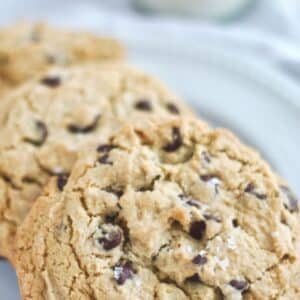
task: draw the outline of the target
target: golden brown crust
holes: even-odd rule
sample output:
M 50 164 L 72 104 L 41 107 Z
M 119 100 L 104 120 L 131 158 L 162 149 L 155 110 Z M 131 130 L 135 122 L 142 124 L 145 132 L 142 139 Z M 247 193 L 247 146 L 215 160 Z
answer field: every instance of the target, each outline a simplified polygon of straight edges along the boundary
M 138 121 L 125 127 L 106 141 L 101 141 L 83 152 L 73 169 L 67 184 L 62 192 L 56 192 L 51 201 L 48 196 L 42 201 L 49 204 L 46 209 L 47 220 L 41 218 L 42 207 L 34 209 L 19 231 L 17 265 L 21 288 L 25 299 L 145 299 L 165 300 L 169 299 L 218 300 L 222 299 L 291 300 L 300 298 L 299 277 L 299 235 L 300 231 L 298 202 L 294 202 L 288 189 L 278 184 L 278 178 L 256 152 L 245 146 L 229 131 L 221 129 L 213 130 L 200 121 L 183 118 L 164 121 Z M 101 159 L 105 153 L 108 164 Z M 41 221 L 44 226 L 36 226 Z

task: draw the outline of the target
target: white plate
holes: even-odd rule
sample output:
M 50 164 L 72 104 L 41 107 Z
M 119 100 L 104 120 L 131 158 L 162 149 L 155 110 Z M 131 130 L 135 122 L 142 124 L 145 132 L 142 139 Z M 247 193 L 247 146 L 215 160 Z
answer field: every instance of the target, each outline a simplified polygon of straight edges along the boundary
M 149 36 L 141 41 L 133 37 L 123 37 L 128 46 L 131 61 L 150 72 L 159 76 L 196 108 L 201 116 L 216 125 L 230 128 L 241 137 L 244 141 L 260 150 L 262 154 L 281 175 L 289 181 L 291 186 L 300 194 L 299 176 L 300 172 L 300 92 L 298 88 L 266 64 L 263 60 L 241 57 L 230 49 L 225 49 L 218 44 L 211 43 L 211 38 L 207 41 L 203 41 L 203 46 L 188 45 L 180 41 L 159 40 Z M 6 262 L 0 262 L 0 299 L 19 300 L 16 280 L 13 272 Z

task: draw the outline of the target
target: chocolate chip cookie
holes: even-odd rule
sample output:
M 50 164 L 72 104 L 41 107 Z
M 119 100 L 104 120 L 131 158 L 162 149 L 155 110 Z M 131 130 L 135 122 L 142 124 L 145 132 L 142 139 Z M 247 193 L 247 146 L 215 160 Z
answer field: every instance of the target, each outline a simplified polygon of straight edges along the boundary
M 134 122 L 107 139 L 103 139 L 83 152 L 73 169 L 70 177 L 61 183 L 54 179 L 46 194 L 37 201 L 18 233 L 18 252 L 16 265 L 21 289 L 24 299 L 186 299 L 217 300 L 226 299 L 267 300 L 276 299 L 285 300 L 300 299 L 299 235 L 300 231 L 298 201 L 289 188 L 278 183 L 278 178 L 256 152 L 243 145 L 233 134 L 223 129 L 211 129 L 200 121 L 183 118 L 157 122 Z
M 53 69 L 21 87 L 9 95 L 2 104 L 0 115 L 0 225 L 0 256 L 11 257 L 11 248 L 17 226 L 21 223 L 41 189 L 51 176 L 58 176 L 61 186 L 70 172 L 72 166 L 77 157 L 77 152 L 82 146 L 100 137 L 104 137 L 118 128 L 120 122 L 140 117 L 146 119 L 153 115 L 173 117 L 182 114 L 193 114 L 174 95 L 157 80 L 118 62 L 105 64 L 76 67 L 67 70 L 63 69 Z M 101 158 L 103 164 L 110 165 L 107 148 Z
M 101 61 L 111 59 L 121 59 L 124 54 L 123 48 L 119 42 L 110 38 L 99 37 L 90 33 L 80 32 L 73 32 L 54 28 L 45 24 L 18 23 L 18 24 L 0 30 L 0 77 L 7 89 L 0 89 L 1 95 L 8 89 L 14 87 L 49 67 L 54 65 L 67 66 L 92 61 Z

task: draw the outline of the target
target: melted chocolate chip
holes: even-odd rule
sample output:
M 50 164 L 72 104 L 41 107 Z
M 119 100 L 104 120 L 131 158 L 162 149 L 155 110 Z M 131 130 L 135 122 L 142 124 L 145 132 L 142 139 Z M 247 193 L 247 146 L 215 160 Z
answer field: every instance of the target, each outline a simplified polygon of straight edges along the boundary
M 60 191 L 63 191 L 64 187 L 66 184 L 68 179 L 68 175 L 64 174 L 60 174 L 62 175 L 58 175 L 57 178 L 57 186 Z
M 195 283 L 200 283 L 202 282 L 200 277 L 196 272 L 195 274 L 185 279 L 186 282 Z
M 152 109 L 152 105 L 150 101 L 145 99 L 141 100 L 140 100 L 135 103 L 135 108 L 139 110 L 146 111 L 151 111 Z
M 182 145 L 182 139 L 181 134 L 179 128 L 175 127 L 173 128 L 172 129 L 172 142 L 169 143 L 163 147 L 163 150 L 167 152 L 174 152 L 179 149 Z
M 52 76 L 50 77 L 46 77 L 42 79 L 41 78 L 41 82 L 42 84 L 52 88 L 56 88 L 57 87 L 61 84 L 61 80 L 60 77 L 56 76 Z
M 288 200 L 288 201 L 289 202 L 284 204 L 285 208 L 289 210 L 289 211 L 293 213 L 294 212 L 298 212 L 299 210 L 299 201 L 292 191 L 291 191 L 289 187 L 285 186 L 281 186 L 280 188 L 283 193 L 284 193 Z
M 168 103 L 166 107 L 167 107 L 168 111 L 173 114 L 177 114 L 176 115 L 180 114 L 180 110 L 179 109 L 175 104 L 170 102 L 171 103 Z
M 205 219 L 207 220 L 211 220 L 216 222 L 219 223 L 221 222 L 221 218 L 217 216 L 210 214 L 204 214 Z
M 106 237 L 98 239 L 98 242 L 102 245 L 103 249 L 107 251 L 112 250 L 112 249 L 117 247 L 121 243 L 122 239 L 122 235 L 120 231 L 115 231 L 117 232 L 112 232 L 108 234 L 107 235 Z
M 231 286 L 240 291 L 245 291 L 248 287 L 248 283 L 246 281 L 240 280 L 231 280 L 229 283 Z
M 114 267 L 114 277 L 116 281 L 119 285 L 123 285 L 126 281 L 127 280 L 132 278 L 135 272 L 134 271 L 132 267 L 132 263 L 129 261 L 127 261 L 124 263 L 119 264 Z
M 255 187 L 253 183 L 249 183 L 246 187 L 244 191 L 247 193 L 253 193 L 253 192 L 255 189 Z
M 203 255 L 198 254 L 200 255 L 195 256 L 192 261 L 193 263 L 194 264 L 199 265 L 203 265 L 207 263 L 207 258 Z
M 281 259 L 283 261 L 292 259 L 292 257 L 288 254 L 284 254 Z
M 38 133 L 38 137 L 36 138 L 25 138 L 25 141 L 32 144 L 36 146 L 41 146 L 46 140 L 48 136 L 48 132 L 47 127 L 42 121 L 36 121 L 35 126 Z
M 114 163 L 110 161 L 109 160 L 109 154 L 105 154 L 103 155 L 98 158 L 98 162 L 102 164 L 112 165 Z
M 201 240 L 203 237 L 205 233 L 206 229 L 206 225 L 205 221 L 196 221 L 192 222 L 189 229 L 189 233 L 191 237 L 197 240 Z
M 259 199 L 262 200 L 266 199 L 267 196 L 265 194 L 259 193 L 256 191 L 255 192 L 255 187 L 253 183 L 250 183 L 250 185 L 249 183 L 245 189 L 245 192 L 253 195 Z
M 123 195 L 124 192 L 122 192 L 124 191 L 116 188 L 110 187 L 108 187 L 103 190 L 109 193 L 112 193 L 113 194 L 119 198 Z
M 101 144 L 103 145 L 99 145 L 97 148 L 97 152 L 103 152 L 107 153 L 114 149 L 115 148 L 117 147 L 111 144 Z
M 98 122 L 100 118 L 100 115 L 97 115 L 91 124 L 84 126 L 78 125 L 76 124 L 72 124 L 68 125 L 68 129 L 70 133 L 76 134 L 85 133 L 83 134 L 89 133 L 93 131 L 97 128 Z

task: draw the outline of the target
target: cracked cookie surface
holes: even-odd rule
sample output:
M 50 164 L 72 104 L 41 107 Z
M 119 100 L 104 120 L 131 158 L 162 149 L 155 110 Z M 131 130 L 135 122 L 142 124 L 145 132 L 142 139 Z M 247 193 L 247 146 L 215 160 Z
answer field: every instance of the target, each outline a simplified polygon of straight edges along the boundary
M 85 150 L 75 165 L 67 182 L 61 190 L 54 179 L 45 196 L 39 198 L 18 233 L 17 271 L 21 289 L 24 299 L 140 299 L 255 300 L 291 300 L 300 298 L 299 239 L 299 212 L 298 201 L 288 188 L 279 184 L 277 177 L 256 152 L 241 144 L 235 136 L 223 129 L 213 130 L 200 121 L 182 118 L 158 122 L 138 121 Z
M 145 119 L 154 115 L 171 117 L 180 114 L 193 114 L 174 95 L 157 80 L 125 65 L 109 63 L 105 64 L 76 67 L 67 70 L 58 68 L 50 71 L 33 81 L 29 82 L 12 93 L 2 105 L 2 110 L 0 116 L 0 194 L 0 255 L 11 258 L 11 250 L 17 226 L 23 221 L 34 200 L 50 177 L 54 175 L 59 176 L 62 185 L 72 166 L 77 157 L 77 151 L 85 144 L 100 137 L 108 134 L 115 130 L 123 120 L 129 120 L 140 116 Z M 104 153 L 102 159 L 103 163 L 110 164 Z
M 38 23 L 39 24 L 19 23 L 7 28 L 0 29 L 0 77 L 3 82 L 4 89 L 0 86 L 0 93 L 3 94 L 8 90 L 25 81 L 42 71 L 54 65 L 62 66 L 66 66 L 88 62 L 120 59 L 124 56 L 124 52 L 123 48 L 119 42 L 111 38 L 99 37 L 90 33 L 82 32 L 73 32 L 52 27 L 46 24 Z

